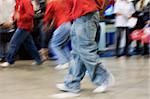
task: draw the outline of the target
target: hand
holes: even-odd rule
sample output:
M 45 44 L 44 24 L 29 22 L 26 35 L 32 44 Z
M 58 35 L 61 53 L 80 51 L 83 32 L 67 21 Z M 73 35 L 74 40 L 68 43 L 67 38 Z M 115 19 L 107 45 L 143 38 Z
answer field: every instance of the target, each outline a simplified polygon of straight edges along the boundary
M 147 23 L 145 24 L 150 24 L 150 20 L 149 20 L 145 22 Z
M 4 23 L 0 23 L 0 28 L 3 24 Z
M 134 18 L 135 17 L 129 16 L 128 19 Z
M 4 28 L 12 28 L 13 27 L 13 23 L 11 22 L 4 22 L 1 27 Z
M 20 16 L 19 12 L 15 12 L 14 18 L 15 20 L 19 20 Z
M 123 15 L 120 13 L 116 13 L 116 17 L 117 16 Z

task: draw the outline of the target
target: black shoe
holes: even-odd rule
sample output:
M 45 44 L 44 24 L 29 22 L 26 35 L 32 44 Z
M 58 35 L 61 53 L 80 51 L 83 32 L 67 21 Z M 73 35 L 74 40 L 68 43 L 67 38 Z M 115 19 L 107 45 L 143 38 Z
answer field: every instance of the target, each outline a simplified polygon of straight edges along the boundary
M 149 52 L 143 52 L 142 55 L 149 55 Z
M 116 54 L 117 59 L 118 58 L 125 55 L 124 53 L 120 54 Z
M 0 58 L 0 62 L 5 62 L 5 58 Z
M 128 53 L 127 52 L 126 57 L 131 57 L 132 55 Z
M 137 55 L 141 54 L 142 50 L 141 48 L 137 48 L 132 51 Z

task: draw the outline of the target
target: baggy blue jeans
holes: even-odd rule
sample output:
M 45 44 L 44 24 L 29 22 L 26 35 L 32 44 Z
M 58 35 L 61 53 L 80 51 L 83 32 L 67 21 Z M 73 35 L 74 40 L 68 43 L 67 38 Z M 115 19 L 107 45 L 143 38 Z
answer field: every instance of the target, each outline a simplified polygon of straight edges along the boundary
M 85 75 L 86 69 L 88 72 L 92 82 L 96 85 L 99 86 L 102 84 L 103 84 L 108 81 L 108 78 L 109 74 L 105 67 L 103 66 L 101 62 L 99 62 L 99 57 L 97 53 L 98 49 L 98 43 L 96 42 L 96 38 L 99 25 L 99 14 L 96 10 L 96 12 L 89 13 L 85 15 L 78 18 L 73 22 L 71 30 L 71 38 L 72 46 L 71 59 L 69 71 L 65 78 L 65 80 L 64 82 L 66 87 L 73 90 L 80 89 L 80 82 L 83 78 Z
M 67 45 L 70 39 L 70 35 L 71 23 L 69 22 L 65 22 L 67 23 L 64 23 L 55 30 L 52 37 L 51 41 L 49 43 L 49 49 L 52 49 L 54 53 L 57 57 L 58 58 L 57 63 L 62 65 L 70 61 L 70 53 L 69 46 Z
M 23 44 L 28 51 L 35 60 L 37 63 L 41 63 L 41 59 L 37 49 L 35 45 L 32 37 L 30 32 L 23 29 L 18 28 L 15 32 L 12 38 L 11 39 L 10 43 L 9 48 L 6 59 L 8 63 L 13 64 L 14 62 L 14 58 L 19 49 L 22 44 Z

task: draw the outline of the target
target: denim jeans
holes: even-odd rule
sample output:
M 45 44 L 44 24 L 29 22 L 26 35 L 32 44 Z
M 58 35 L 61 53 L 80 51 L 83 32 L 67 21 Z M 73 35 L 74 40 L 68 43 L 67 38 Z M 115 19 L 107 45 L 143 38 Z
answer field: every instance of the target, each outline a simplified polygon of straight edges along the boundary
M 38 51 L 35 45 L 32 37 L 29 31 L 27 31 L 23 29 L 18 28 L 15 32 L 12 38 L 11 39 L 10 43 L 9 48 L 6 59 L 8 63 L 9 62 L 11 64 L 15 63 L 14 62 L 14 58 L 21 45 L 22 43 L 28 51 L 35 60 L 37 63 L 41 63 L 41 59 L 39 55 Z
M 5 58 L 6 53 L 7 51 L 6 52 L 7 48 L 8 42 L 3 42 L 1 39 L 3 37 L 0 37 L 0 54 L 0 58 Z M 2 36 L 1 33 L 3 33 L 7 32 L 7 29 L 4 29 L 0 28 L 0 36 Z
M 57 60 L 58 64 L 61 64 L 62 65 L 70 61 L 70 53 L 69 46 L 67 45 L 70 39 L 70 35 L 71 23 L 69 22 L 65 22 L 67 23 L 64 23 L 55 30 L 52 37 L 51 41 L 49 43 L 49 49 L 52 49 L 54 53 L 57 57 L 58 58 Z
M 108 79 L 109 74 L 105 67 L 103 66 L 101 62 L 99 62 L 99 57 L 97 53 L 98 49 L 98 44 L 96 41 L 98 31 L 99 23 L 99 14 L 96 10 L 96 12 L 89 13 L 74 20 L 71 30 L 71 38 L 72 46 L 71 59 L 69 71 L 65 78 L 65 80 L 64 82 L 66 86 L 67 87 L 74 90 L 76 89 L 80 89 L 80 82 L 83 78 L 85 75 L 86 70 L 87 70 L 91 79 L 91 80 L 95 85 L 100 86 L 100 85 L 105 83 Z

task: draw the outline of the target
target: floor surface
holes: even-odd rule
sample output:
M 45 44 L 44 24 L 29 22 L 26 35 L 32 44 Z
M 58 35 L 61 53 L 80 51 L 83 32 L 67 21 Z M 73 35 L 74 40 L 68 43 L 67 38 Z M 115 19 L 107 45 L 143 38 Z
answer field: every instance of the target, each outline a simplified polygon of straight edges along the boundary
M 55 84 L 59 82 L 63 82 L 63 79 L 67 71 L 68 70 L 64 70 L 58 71 L 53 68 L 56 66 L 55 61 L 47 61 L 40 67 L 36 67 L 29 65 L 33 62 L 29 60 L 24 60 L 26 61 L 17 61 L 13 67 L 5 68 L 0 68 L 0 99 L 55 99 L 53 95 L 61 93 L 55 86 Z M 115 86 L 109 88 L 108 92 L 99 94 L 96 94 L 92 93 L 92 92 L 95 87 L 90 81 L 88 76 L 85 76 L 84 80 L 81 83 L 81 89 L 80 96 L 77 97 L 67 98 L 64 99 L 150 99 L 150 58 L 146 58 L 139 56 L 133 56 L 135 57 L 128 58 L 124 57 L 118 58 L 103 58 L 99 60 L 103 62 L 103 64 L 107 66 L 114 75 L 116 79 L 116 83 Z

